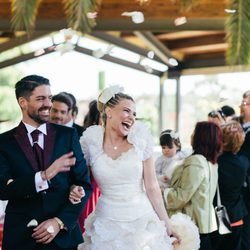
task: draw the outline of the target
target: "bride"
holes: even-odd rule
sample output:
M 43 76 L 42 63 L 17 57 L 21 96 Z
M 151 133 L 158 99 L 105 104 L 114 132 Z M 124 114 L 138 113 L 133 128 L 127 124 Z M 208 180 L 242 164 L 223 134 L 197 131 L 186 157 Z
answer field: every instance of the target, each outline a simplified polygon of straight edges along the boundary
M 83 134 L 80 140 L 83 152 L 88 165 L 90 165 L 95 179 L 100 187 L 101 195 L 98 201 L 96 209 L 85 221 L 85 226 L 84 243 L 80 245 L 78 249 L 105 250 L 115 249 L 116 250 L 125 250 L 129 249 L 134 250 L 172 250 L 170 235 L 176 238 L 175 242 L 179 243 L 179 238 L 171 226 L 170 220 L 166 212 L 155 174 L 153 162 L 153 141 L 148 129 L 145 124 L 135 121 L 136 115 L 135 103 L 132 97 L 122 93 L 122 89 L 118 86 L 112 86 L 103 90 L 98 99 L 98 108 L 102 115 L 104 126 L 97 125 L 89 127 Z M 74 203 L 81 198 L 77 186 L 70 192 L 70 201 Z

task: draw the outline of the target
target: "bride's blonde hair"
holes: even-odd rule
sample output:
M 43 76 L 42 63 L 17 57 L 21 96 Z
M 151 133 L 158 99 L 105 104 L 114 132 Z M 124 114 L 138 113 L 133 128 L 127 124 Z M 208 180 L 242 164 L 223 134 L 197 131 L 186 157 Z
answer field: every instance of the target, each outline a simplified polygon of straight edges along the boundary
M 105 112 L 106 107 L 108 107 L 112 108 L 117 105 L 120 101 L 120 100 L 125 99 L 130 100 L 134 102 L 134 99 L 130 96 L 126 94 L 119 92 L 113 96 L 105 103 L 100 102 L 99 99 L 102 94 L 102 93 L 99 95 L 98 100 L 97 107 L 100 113 L 101 113 L 101 117 L 103 122 L 104 127 L 106 125 L 107 117 L 106 113 Z

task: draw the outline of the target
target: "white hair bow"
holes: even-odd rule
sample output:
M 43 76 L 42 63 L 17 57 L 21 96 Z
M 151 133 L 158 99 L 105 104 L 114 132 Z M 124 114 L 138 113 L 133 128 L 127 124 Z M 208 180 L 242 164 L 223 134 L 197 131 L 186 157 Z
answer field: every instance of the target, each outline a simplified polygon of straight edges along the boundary
M 115 94 L 119 93 L 124 91 L 124 88 L 118 85 L 115 85 L 111 86 L 107 88 L 105 88 L 99 97 L 99 99 L 98 99 L 101 103 L 106 104 L 111 98 L 115 96 Z
M 179 136 L 178 132 L 172 131 L 170 132 L 163 132 L 159 135 L 161 136 L 166 135 L 171 135 L 169 136 L 173 139 L 178 139 L 179 137 Z

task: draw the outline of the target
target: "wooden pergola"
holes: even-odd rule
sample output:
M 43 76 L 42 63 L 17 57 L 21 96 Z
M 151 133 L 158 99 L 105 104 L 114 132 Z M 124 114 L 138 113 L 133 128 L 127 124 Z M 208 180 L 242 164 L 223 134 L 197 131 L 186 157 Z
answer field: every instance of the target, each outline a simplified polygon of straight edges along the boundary
M 188 11 L 181 11 L 179 0 L 152 0 L 149 4 L 142 5 L 136 0 L 103 0 L 102 4 L 98 13 L 97 24 L 92 35 L 116 44 L 129 48 L 134 51 L 146 52 L 149 50 L 154 50 L 157 58 L 165 63 L 172 57 L 177 59 L 179 63 L 178 70 L 186 69 L 225 65 L 225 59 L 224 57 L 227 46 L 225 39 L 224 24 L 227 13 L 225 12 L 226 6 L 226 1 L 208 0 L 204 0 L 192 9 Z M 36 38 L 67 27 L 62 0 L 43 0 L 39 8 L 38 15 L 36 22 L 35 30 L 29 39 L 32 40 Z M 6 0 L 0 0 L 0 52 L 11 48 L 27 41 L 25 33 L 21 35 L 11 31 L 10 20 L 11 16 L 10 5 L 10 1 Z M 131 12 L 134 11 L 140 11 L 144 14 L 145 22 L 138 24 L 133 23 L 130 17 L 122 16 L 122 12 Z M 181 19 L 186 19 L 186 23 L 178 25 Z
M 225 30 L 224 28 L 226 16 L 231 14 L 226 12 L 227 5 L 227 1 L 209 0 L 205 0 L 201 1 L 189 11 L 182 10 L 180 4 L 180 0 L 151 0 L 149 4 L 140 5 L 140 0 L 103 0 L 96 19 L 97 24 L 89 36 L 136 53 L 143 57 L 147 57 L 149 50 L 154 52 L 154 60 L 168 66 L 168 71 L 164 72 L 153 70 L 151 74 L 159 75 L 161 83 L 165 77 L 174 78 L 179 82 L 179 77 L 185 72 L 198 70 L 205 73 L 211 68 L 216 68 L 221 72 L 230 69 L 226 67 L 225 54 L 228 46 L 225 40 Z M 67 24 L 63 8 L 62 0 L 43 0 L 39 8 L 34 32 L 28 37 L 25 32 L 13 32 L 10 25 L 11 13 L 10 0 L 0 0 L 0 53 L 16 47 L 28 42 L 50 34 L 61 29 L 67 28 Z M 22 54 L 12 58 L 0 61 L 0 69 L 35 57 L 34 53 Z M 142 71 L 146 71 L 145 67 L 137 63 L 132 63 L 118 59 L 106 54 L 102 59 L 110 61 Z M 139 11 L 144 14 L 145 21 L 137 24 L 132 22 L 131 18 L 127 16 L 122 16 L 122 12 L 132 12 Z M 81 47 L 76 44 L 75 50 L 81 53 L 92 55 L 92 51 Z M 177 83 L 177 114 L 179 107 L 179 86 Z M 45 52 L 40 56 L 54 52 L 45 48 Z M 170 62 L 173 59 L 177 60 L 178 65 L 174 65 Z M 162 93 L 160 99 L 160 110 L 162 103 Z

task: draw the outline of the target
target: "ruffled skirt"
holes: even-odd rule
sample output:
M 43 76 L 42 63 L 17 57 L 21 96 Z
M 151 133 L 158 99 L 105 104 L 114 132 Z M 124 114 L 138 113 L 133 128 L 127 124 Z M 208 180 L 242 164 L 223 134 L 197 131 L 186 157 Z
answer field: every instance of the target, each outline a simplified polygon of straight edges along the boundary
M 158 216 L 152 211 L 137 219 L 132 221 L 119 221 L 111 220 L 96 216 L 94 212 L 90 214 L 85 222 L 85 226 L 84 243 L 78 246 L 78 250 L 147 250 L 173 250 L 172 245 L 170 241 L 170 238 L 167 234 L 164 222 L 159 220 Z

